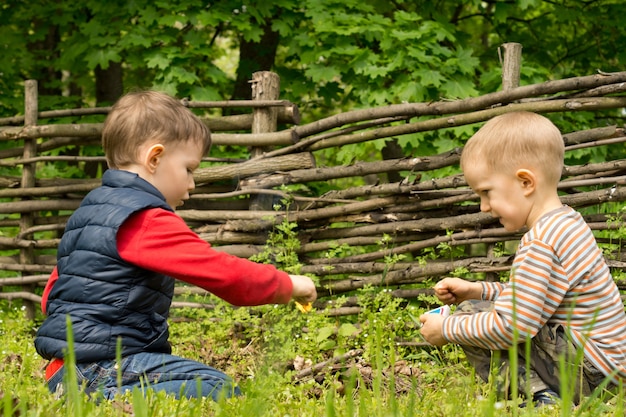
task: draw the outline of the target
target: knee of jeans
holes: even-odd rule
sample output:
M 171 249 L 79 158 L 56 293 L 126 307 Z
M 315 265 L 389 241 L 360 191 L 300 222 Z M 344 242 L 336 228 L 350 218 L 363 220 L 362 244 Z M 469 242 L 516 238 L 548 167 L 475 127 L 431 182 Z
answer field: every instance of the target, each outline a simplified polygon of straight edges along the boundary
M 64 376 L 64 369 L 59 369 L 47 382 L 48 389 L 57 399 L 63 396 L 64 392 L 64 386 L 63 382 Z
M 208 394 L 216 401 L 221 398 L 226 398 L 237 397 L 242 395 L 240 388 L 232 382 L 225 381 L 221 386 L 217 386 Z

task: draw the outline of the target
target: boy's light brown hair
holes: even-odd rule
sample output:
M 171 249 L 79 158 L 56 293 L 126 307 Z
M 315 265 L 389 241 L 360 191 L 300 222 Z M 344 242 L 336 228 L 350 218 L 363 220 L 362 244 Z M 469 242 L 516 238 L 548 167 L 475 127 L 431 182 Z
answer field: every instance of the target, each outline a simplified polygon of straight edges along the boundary
M 472 136 L 463 149 L 460 162 L 462 171 L 467 166 L 474 163 L 484 163 L 491 172 L 513 172 L 521 168 L 539 170 L 547 181 L 556 186 L 561 178 L 564 162 L 564 142 L 560 131 L 549 119 L 536 113 L 528 112 L 513 112 L 500 115 L 491 119 Z
M 138 91 L 126 94 L 115 103 L 104 123 L 102 135 L 102 144 L 109 168 L 117 169 L 136 162 L 137 154 L 140 146 L 149 141 L 162 144 L 166 146 L 189 141 L 195 141 L 203 145 L 203 155 L 207 154 L 211 145 L 210 130 L 202 121 L 178 100 L 164 93 L 153 91 Z

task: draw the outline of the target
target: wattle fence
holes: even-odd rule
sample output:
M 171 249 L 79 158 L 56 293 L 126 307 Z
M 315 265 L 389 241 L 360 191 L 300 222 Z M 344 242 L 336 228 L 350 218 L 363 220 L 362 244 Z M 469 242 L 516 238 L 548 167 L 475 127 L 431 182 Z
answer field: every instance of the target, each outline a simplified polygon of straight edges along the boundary
M 214 145 L 249 149 L 249 159 L 209 158 L 195 176 L 197 188 L 179 214 L 201 237 L 220 250 L 244 257 L 266 253 L 267 238 L 296 257 L 300 273 L 314 275 L 319 281 L 319 308 L 333 302 L 333 296 L 370 286 L 389 288 L 397 297 L 414 298 L 429 292 L 419 284 L 453 274 L 491 280 L 508 271 L 520 233 L 508 233 L 489 215 L 479 211 L 476 196 L 469 190 L 462 175 L 441 172 L 458 172 L 460 148 L 433 155 L 407 155 L 393 160 L 359 161 L 343 166 L 325 166 L 318 157 L 319 151 L 370 141 L 479 123 L 504 112 L 527 110 L 540 113 L 601 112 L 626 108 L 626 72 L 590 75 L 523 86 L 508 85 L 501 91 L 463 100 L 398 104 L 337 114 L 311 123 L 301 125 L 297 104 L 278 99 L 279 81 L 275 73 L 254 73 L 251 100 L 218 102 L 185 102 L 190 109 L 249 108 L 251 114 L 205 118 L 213 133 Z M 88 108 L 39 111 L 36 80 L 25 82 L 25 115 L 0 120 L 0 298 L 22 299 L 32 315 L 40 299 L 40 292 L 55 264 L 55 252 L 68 217 L 88 191 L 99 185 L 99 177 L 106 164 L 98 151 L 102 122 L 82 122 L 83 117 L 104 119 L 109 108 Z M 603 160 L 565 166 L 560 186 L 563 202 L 581 211 L 601 243 L 620 289 L 625 291 L 624 212 L 626 170 L 624 126 L 600 125 L 584 130 L 563 132 L 567 156 L 583 148 L 610 149 Z M 346 186 L 316 196 L 316 184 L 349 184 L 362 177 L 395 178 L 399 181 Z M 342 306 L 329 310 L 328 314 L 354 314 L 359 307 L 350 297 Z M 181 297 L 174 306 L 208 306 L 186 302 Z M 203 293 L 182 285 L 178 293 Z

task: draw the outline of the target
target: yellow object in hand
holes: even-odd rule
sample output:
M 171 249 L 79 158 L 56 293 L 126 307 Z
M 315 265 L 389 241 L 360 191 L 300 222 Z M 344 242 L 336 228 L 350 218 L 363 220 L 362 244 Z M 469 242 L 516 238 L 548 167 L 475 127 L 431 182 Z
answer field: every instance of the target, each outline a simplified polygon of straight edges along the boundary
M 298 310 L 303 313 L 308 313 L 312 308 L 312 303 L 309 302 L 305 303 L 301 303 L 297 301 L 295 301 L 295 304 Z

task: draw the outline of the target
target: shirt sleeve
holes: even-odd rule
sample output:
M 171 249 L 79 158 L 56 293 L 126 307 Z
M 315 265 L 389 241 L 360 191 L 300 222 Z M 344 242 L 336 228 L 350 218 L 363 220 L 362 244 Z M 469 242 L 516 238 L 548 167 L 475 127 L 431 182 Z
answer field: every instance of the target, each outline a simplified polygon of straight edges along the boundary
M 121 226 L 117 236 L 117 245 L 121 258 L 128 262 L 148 270 L 154 271 L 200 287 L 235 305 L 247 306 L 276 303 L 286 303 L 290 300 L 293 287 L 289 275 L 271 265 L 257 263 L 215 250 L 188 227 L 181 217 L 174 213 L 158 208 L 141 211 L 134 214 Z
M 502 283 L 496 282 L 486 282 L 481 282 L 482 288 L 482 300 L 486 300 L 491 301 L 495 300 L 500 293 L 505 287 Z
M 522 253 L 518 253 L 513 266 L 509 284 L 501 287 L 499 292 L 495 291 L 483 298 L 494 300 L 494 307 L 492 311 L 466 315 L 453 315 L 443 321 L 443 337 L 450 342 L 495 350 L 507 349 L 527 338 L 532 338 L 554 313 L 554 306 L 560 304 L 567 289 L 567 278 L 553 275 L 553 267 L 557 262 L 553 248 L 541 241 L 533 241 Z M 545 298 L 550 298 L 551 302 L 547 303 Z M 496 290 L 497 286 L 490 289 Z

